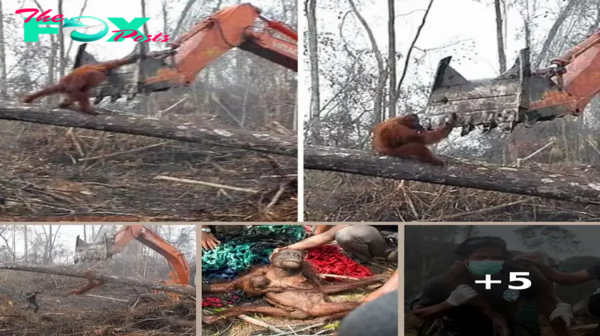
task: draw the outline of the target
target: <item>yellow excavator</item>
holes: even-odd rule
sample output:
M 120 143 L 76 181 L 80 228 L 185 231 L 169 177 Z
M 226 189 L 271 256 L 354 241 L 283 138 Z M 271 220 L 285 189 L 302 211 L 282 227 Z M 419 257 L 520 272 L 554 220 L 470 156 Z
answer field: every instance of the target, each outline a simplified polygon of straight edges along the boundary
M 458 117 L 457 127 L 462 127 L 461 135 L 467 135 L 479 125 L 485 134 L 497 127 L 510 132 L 520 123 L 529 128 L 539 121 L 548 121 L 568 115 L 579 116 L 591 100 L 600 90 L 600 29 L 591 36 L 567 52 L 562 56 L 551 61 L 550 67 L 543 69 L 531 69 L 529 48 L 521 50 L 518 58 L 512 68 L 495 78 L 468 80 L 450 66 L 451 57 L 446 57 L 439 62 L 427 105 L 422 119 L 424 128 L 429 129 L 439 126 L 445 119 L 449 113 L 456 113 Z

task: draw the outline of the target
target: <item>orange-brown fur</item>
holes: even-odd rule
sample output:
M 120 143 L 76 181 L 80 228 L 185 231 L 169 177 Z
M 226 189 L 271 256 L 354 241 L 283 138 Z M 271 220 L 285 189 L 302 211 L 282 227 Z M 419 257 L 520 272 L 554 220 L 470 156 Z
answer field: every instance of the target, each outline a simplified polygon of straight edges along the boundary
M 25 103 L 31 103 L 36 99 L 55 94 L 64 94 L 66 97 L 58 108 L 66 108 L 70 106 L 75 102 L 79 102 L 80 111 L 92 115 L 99 114 L 93 110 L 89 101 L 89 90 L 103 82 L 106 78 L 108 71 L 136 61 L 140 56 L 134 56 L 129 58 L 96 64 L 87 64 L 75 69 L 69 74 L 61 78 L 56 85 L 45 88 L 37 92 L 25 96 L 22 100 Z
M 94 279 L 91 271 L 86 272 L 86 277 L 88 281 L 88 282 L 84 287 L 70 291 L 69 294 L 72 294 L 81 295 L 87 292 L 92 289 L 103 285 L 106 282 L 103 280 L 99 280 L 95 281 Z
M 440 166 L 444 164 L 442 160 L 432 154 L 427 146 L 434 144 L 448 137 L 448 136 L 457 123 L 457 116 L 453 113 L 451 116 L 451 120 L 444 125 L 432 131 L 423 130 L 417 115 L 413 114 L 392 118 L 385 121 L 377 125 L 373 130 L 374 135 L 372 145 L 373 149 L 380 155 L 384 155 L 405 158 L 415 158 L 422 162 Z
M 229 308 L 225 311 L 209 316 L 202 316 L 203 323 L 210 324 L 218 320 L 252 312 L 275 316 L 281 316 L 298 319 L 305 319 L 315 317 L 326 319 L 341 318 L 358 306 L 361 302 L 329 302 L 328 295 L 366 286 L 384 280 L 380 275 L 368 278 L 341 283 L 322 285 L 320 280 L 314 271 L 307 262 L 303 262 L 304 252 L 288 249 L 283 249 L 273 255 L 271 265 L 261 267 L 256 269 L 249 274 L 231 282 L 227 283 L 202 285 L 202 293 L 227 293 L 240 288 L 247 296 L 260 296 L 272 306 L 259 306 L 255 305 Z

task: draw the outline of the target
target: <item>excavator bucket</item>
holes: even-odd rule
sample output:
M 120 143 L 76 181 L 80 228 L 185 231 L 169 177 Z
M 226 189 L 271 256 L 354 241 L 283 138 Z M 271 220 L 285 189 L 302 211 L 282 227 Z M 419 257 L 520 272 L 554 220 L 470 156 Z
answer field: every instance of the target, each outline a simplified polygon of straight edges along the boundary
M 568 114 L 559 107 L 536 109 L 531 109 L 531 102 L 539 101 L 551 91 L 559 91 L 558 86 L 546 75 L 532 72 L 530 68 L 530 54 L 529 49 L 523 49 L 512 68 L 496 78 L 475 80 L 470 81 L 466 79 L 450 65 L 451 57 L 444 58 L 439 63 L 423 120 L 423 126 L 427 129 L 435 128 L 443 124 L 450 113 L 456 113 L 458 117 L 457 127 L 462 127 L 462 135 L 468 134 L 478 126 L 482 126 L 482 130 L 486 133 L 497 127 L 512 132 L 516 125 L 523 123 L 528 128 L 538 121 L 550 120 Z
M 146 79 L 157 76 L 160 70 L 165 69 L 173 69 L 167 63 L 166 59 L 175 52 L 171 50 L 149 53 L 147 43 L 137 43 L 132 52 L 124 57 L 129 57 L 139 54 L 148 56 L 140 59 L 135 63 L 125 65 L 117 69 L 110 71 L 105 82 L 94 88 L 89 93 L 90 97 L 95 97 L 94 104 L 100 103 L 105 97 L 109 97 L 112 103 L 124 96 L 129 100 L 133 99 L 137 94 L 146 94 L 157 91 L 166 91 L 174 86 L 169 80 L 157 81 L 151 84 L 144 84 Z M 79 46 L 75 60 L 73 70 L 87 64 L 96 64 L 101 63 L 92 55 L 86 51 L 87 44 L 85 43 Z
M 106 260 L 112 257 L 112 248 L 114 244 L 109 240 L 105 234 L 102 242 L 98 243 L 88 243 L 81 239 L 79 234 L 76 239 L 76 244 L 74 258 L 74 263 L 76 264 L 79 262 L 86 262 Z

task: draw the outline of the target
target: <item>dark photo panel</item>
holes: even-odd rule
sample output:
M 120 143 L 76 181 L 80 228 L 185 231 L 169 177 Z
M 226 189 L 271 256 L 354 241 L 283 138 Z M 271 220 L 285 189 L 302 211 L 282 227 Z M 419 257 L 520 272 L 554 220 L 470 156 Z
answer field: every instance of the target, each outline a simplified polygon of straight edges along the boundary
M 409 225 L 405 227 L 405 303 L 405 335 L 434 336 L 450 335 L 457 336 L 478 335 L 482 336 L 509 335 L 525 336 L 532 335 L 595 335 L 599 332 L 600 308 L 600 251 L 598 243 L 600 236 L 600 225 Z

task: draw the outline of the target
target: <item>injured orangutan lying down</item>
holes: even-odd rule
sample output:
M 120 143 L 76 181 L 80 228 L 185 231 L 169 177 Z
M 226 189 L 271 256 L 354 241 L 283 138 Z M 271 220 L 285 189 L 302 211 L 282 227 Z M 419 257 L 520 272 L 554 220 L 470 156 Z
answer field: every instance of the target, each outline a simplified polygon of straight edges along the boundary
M 264 295 L 263 299 L 272 306 L 263 306 L 255 305 L 230 308 L 225 311 L 209 316 L 203 316 L 202 320 L 204 324 L 210 324 L 220 319 L 224 319 L 248 313 L 255 313 L 299 319 L 319 318 L 326 319 L 340 319 L 359 306 L 362 302 L 329 302 L 327 295 L 338 293 L 385 281 L 387 277 L 379 275 L 363 279 L 340 283 L 323 285 L 309 263 L 304 261 L 305 253 L 298 250 L 284 249 L 272 255 L 270 265 L 260 267 L 252 271 L 247 275 L 227 283 L 210 284 L 202 286 L 202 293 L 228 293 L 235 290 L 242 290 L 246 295 L 257 297 Z

